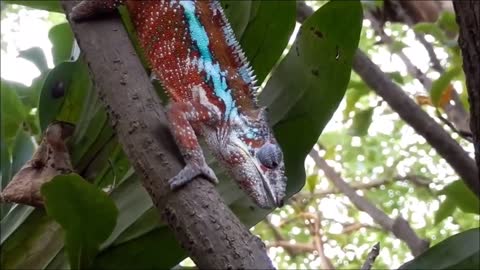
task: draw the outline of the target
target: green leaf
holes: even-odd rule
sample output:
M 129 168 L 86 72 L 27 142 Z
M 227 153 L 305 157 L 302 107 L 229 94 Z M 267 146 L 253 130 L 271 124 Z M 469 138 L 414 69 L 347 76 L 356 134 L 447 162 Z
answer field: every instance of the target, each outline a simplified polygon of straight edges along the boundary
M 422 22 L 413 26 L 413 30 L 418 33 L 424 34 L 428 34 L 432 35 L 435 39 L 443 43 L 447 39 L 444 32 L 439 27 L 439 26 L 434 23 L 430 23 Z
M 353 136 L 364 136 L 368 134 L 368 129 L 372 121 L 372 117 L 374 109 L 375 108 L 370 108 L 365 110 L 357 111 L 353 119 L 352 125 L 349 131 L 349 133 Z
M 454 78 L 461 74 L 462 70 L 461 66 L 454 66 L 440 76 L 437 80 L 433 82 L 430 92 L 430 96 L 433 104 L 438 107 L 440 105 L 440 101 L 443 93 Z
M 16 205 L 9 214 L 5 217 L 6 221 L 2 220 L 2 239 L 0 269 L 43 269 L 49 262 L 54 255 L 62 248 L 63 244 L 61 229 L 59 225 L 46 215 L 44 209 L 36 209 L 32 207 L 24 205 Z M 5 237 L 4 233 L 9 233 Z
M 450 184 L 445 187 L 440 193 L 446 195 L 448 199 L 455 203 L 463 212 L 470 213 L 480 214 L 480 201 L 471 190 L 467 187 L 463 181 L 457 180 Z
M 55 219 L 62 227 L 65 231 L 65 241 L 71 267 L 75 269 L 84 269 L 90 265 L 99 249 L 100 244 L 104 242 L 111 233 L 115 226 L 118 212 L 113 201 L 109 198 L 107 194 L 101 191 L 76 174 L 56 176 L 49 182 L 42 186 L 41 192 L 45 199 L 45 206 L 47 213 Z
M 2 140 L 0 140 L 1 163 L 1 169 L 0 167 L 1 175 L 0 187 L 2 191 L 3 190 L 11 179 L 11 157 L 6 144 L 4 140 L 3 139 L 3 133 L 2 136 Z
M 71 59 L 74 40 L 73 33 L 69 24 L 68 23 L 64 23 L 55 26 L 51 28 L 48 35 L 50 40 L 52 44 L 52 54 L 55 66 L 56 65 L 64 61 L 73 60 Z
M 104 251 L 97 256 L 93 265 L 94 269 L 169 269 L 186 257 L 185 252 L 179 245 L 168 227 L 164 226 L 135 239 L 110 248 Z M 159 256 L 159 254 L 164 254 L 164 256 Z
M 109 238 L 105 242 L 103 246 L 110 245 L 114 240 L 148 210 L 153 207 L 152 202 L 146 191 L 141 184 L 137 177 L 133 177 L 124 182 L 112 192 L 111 197 L 115 202 L 116 206 L 119 211 L 118 221 L 115 228 Z M 157 220 L 161 219 L 160 218 L 157 213 Z
M 222 0 L 221 3 L 225 13 L 235 33 L 237 40 L 241 40 L 241 38 L 248 24 L 251 17 L 251 13 L 255 13 L 251 5 L 255 5 L 255 2 L 249 1 L 238 1 Z
M 304 167 L 304 159 L 318 139 L 321 132 L 337 108 L 339 103 L 344 95 L 350 77 L 352 60 L 358 45 L 362 23 L 362 8 L 359 1 L 331 1 L 324 5 L 304 22 L 290 51 L 273 73 L 260 97 L 260 102 L 270 108 L 269 116 L 277 138 L 284 152 L 288 182 L 287 188 L 289 194 L 296 192 L 304 185 L 305 174 Z
M 21 5 L 36 9 L 40 9 L 53 12 L 58 12 L 63 13 L 63 10 L 60 5 L 60 1 L 58 0 L 40 0 L 42 1 L 36 0 L 2 0 L 2 2 L 5 2 L 9 4 L 14 4 Z
M 391 53 L 396 53 L 401 52 L 404 48 L 409 47 L 403 42 L 398 40 L 394 40 L 391 45 L 390 47 Z
M 411 261 L 401 266 L 399 269 L 480 269 L 480 228 L 475 228 L 460 233 L 450 237 L 427 250 L 427 251 Z
M 307 189 L 308 189 L 310 193 L 313 193 L 315 189 L 316 185 L 318 181 L 318 175 L 316 174 L 311 174 L 313 175 L 309 175 L 306 180 Z
M 386 74 L 395 82 L 402 85 L 406 82 L 404 80 L 404 76 L 402 76 L 400 72 L 396 71 L 394 72 L 388 72 L 384 73 Z
M 25 205 L 13 205 L 9 212 L 2 218 L 1 223 L 1 244 L 3 245 L 4 241 L 8 239 L 11 234 L 15 232 L 17 228 L 21 225 L 34 209 L 33 207 Z
M 12 176 L 16 174 L 25 163 L 30 160 L 34 152 L 35 147 L 32 141 L 32 137 L 28 133 L 21 129 L 17 133 L 14 144 L 12 152 L 12 165 L 11 170 Z
M 281 55 L 284 50 L 295 27 L 296 9 L 296 5 L 295 1 L 256 1 L 252 3 L 256 6 L 256 11 L 254 15 L 250 20 L 241 38 L 240 42 L 244 51 L 253 67 L 259 83 L 261 84 Z
M 439 208 L 435 214 L 435 222 L 434 220 L 435 225 L 439 223 L 448 217 L 451 216 L 457 207 L 457 206 L 453 200 L 447 197 L 447 198 L 439 207 Z
M 370 90 L 370 88 L 362 81 L 355 81 L 351 80 L 347 88 L 348 88 L 345 95 L 346 97 L 346 106 L 343 112 L 343 118 L 348 120 L 350 112 L 354 110 L 355 108 L 356 103 L 363 97 L 369 94 Z
M 33 47 L 26 50 L 22 51 L 19 52 L 19 57 L 21 57 L 32 62 L 39 70 L 42 73 L 49 70 L 47 62 L 45 55 L 43 51 L 40 47 Z
M 7 145 L 9 140 L 15 137 L 18 129 L 26 117 L 27 114 L 21 101 L 17 94 L 16 90 L 13 84 L 4 80 L 1 80 L 1 87 L 0 91 L 1 97 L 1 121 L 2 129 L 4 132 L 3 139 Z
M 39 121 L 42 132 L 46 130 L 47 127 L 52 121 L 57 120 L 57 115 L 62 107 L 66 95 L 75 70 L 76 63 L 72 62 L 63 62 L 49 72 L 42 87 L 40 96 L 38 109 L 39 113 Z
M 457 22 L 456 23 L 455 13 L 450 11 L 445 11 L 441 13 L 439 18 L 438 19 L 437 24 L 443 29 L 454 34 L 458 33 L 459 30 Z

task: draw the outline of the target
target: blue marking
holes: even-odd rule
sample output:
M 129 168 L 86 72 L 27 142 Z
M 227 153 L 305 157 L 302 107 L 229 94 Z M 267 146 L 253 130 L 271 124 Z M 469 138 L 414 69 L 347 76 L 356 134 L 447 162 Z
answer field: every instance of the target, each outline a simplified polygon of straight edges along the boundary
M 198 62 L 198 69 L 205 71 L 207 75 L 207 80 L 212 80 L 214 91 L 216 96 L 223 100 L 226 107 L 225 118 L 229 118 L 231 116 L 237 116 L 238 112 L 230 90 L 228 89 L 225 76 L 226 72 L 222 71 L 218 63 L 213 64 L 213 58 L 209 48 L 209 40 L 205 29 L 195 14 L 195 3 L 192 1 L 186 1 L 184 0 L 179 2 L 184 9 L 190 34 L 192 39 L 196 44 L 201 57 Z

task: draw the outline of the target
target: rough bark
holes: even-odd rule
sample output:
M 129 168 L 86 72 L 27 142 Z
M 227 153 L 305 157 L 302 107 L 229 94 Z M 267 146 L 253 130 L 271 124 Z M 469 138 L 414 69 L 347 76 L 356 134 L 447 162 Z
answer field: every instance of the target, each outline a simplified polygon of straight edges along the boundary
M 203 178 L 197 178 L 183 188 L 175 192 L 170 191 L 166 180 L 177 174 L 184 165 L 167 128 L 167 121 L 159 100 L 117 14 L 100 20 L 70 24 L 92 75 L 96 90 L 105 107 L 111 123 L 124 150 L 136 172 L 140 177 L 154 204 L 158 209 L 164 221 L 166 221 L 177 239 L 200 269 L 269 269 L 273 268 L 262 241 L 252 235 L 224 203 L 212 184 Z M 78 1 L 63 0 L 62 4 L 67 14 Z M 158 254 L 160 258 L 166 254 Z
M 463 61 L 463 68 L 465 73 L 470 106 L 470 128 L 472 132 L 475 149 L 476 162 L 479 169 L 480 167 L 480 2 L 477 0 L 465 0 L 463 1 L 453 1 L 454 8 L 456 13 L 456 19 L 460 29 L 459 41 L 459 45 L 462 51 Z M 477 174 L 477 184 L 479 185 L 480 178 L 480 174 Z
M 368 214 L 378 224 L 385 230 L 391 232 L 399 239 L 405 242 L 414 256 L 417 256 L 424 252 L 429 247 L 429 242 L 418 237 L 405 219 L 400 216 L 394 219 L 391 218 L 362 196 L 358 195 L 354 189 L 331 167 L 327 163 L 314 149 L 309 153 L 316 165 L 324 172 L 326 177 L 344 194 L 345 194 L 356 208 Z

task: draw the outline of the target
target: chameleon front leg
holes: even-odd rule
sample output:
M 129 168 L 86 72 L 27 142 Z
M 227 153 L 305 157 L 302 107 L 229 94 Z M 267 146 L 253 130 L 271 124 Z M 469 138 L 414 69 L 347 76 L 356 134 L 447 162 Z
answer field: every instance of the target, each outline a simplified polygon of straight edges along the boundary
M 69 15 L 71 19 L 77 21 L 89 18 L 102 13 L 107 13 L 111 12 L 117 8 L 117 7 L 125 2 L 125 0 L 83 0 L 77 5 L 73 8 Z
M 196 135 L 201 135 L 203 126 L 215 126 L 220 119 L 220 113 L 212 107 L 202 102 L 202 98 L 198 101 L 180 102 L 171 104 L 167 114 L 169 121 L 171 130 L 177 145 L 184 158 L 186 165 L 177 175 L 169 180 L 170 189 L 175 189 L 187 183 L 199 175 L 203 175 L 213 183 L 217 185 L 218 181 L 213 170 L 207 165 Z

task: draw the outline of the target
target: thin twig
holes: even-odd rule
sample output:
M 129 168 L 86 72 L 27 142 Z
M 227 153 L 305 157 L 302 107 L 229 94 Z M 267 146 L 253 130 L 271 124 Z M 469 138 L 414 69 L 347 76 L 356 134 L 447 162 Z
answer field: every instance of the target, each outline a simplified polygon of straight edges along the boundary
M 357 194 L 355 190 L 349 186 L 349 184 L 331 167 L 328 164 L 315 150 L 311 150 L 310 155 L 319 169 L 323 170 L 326 176 L 342 193 L 346 195 L 355 207 L 371 216 L 374 221 L 381 226 L 384 230 L 392 232 L 396 237 L 405 242 L 412 252 L 415 257 L 428 248 L 429 242 L 422 239 L 417 236 L 406 220 L 399 216 L 395 219 L 392 219 L 382 211 L 365 198 Z
M 373 264 L 378 256 L 380 252 L 380 244 L 381 243 L 377 242 L 369 253 L 367 257 L 367 259 L 363 265 L 362 264 L 361 270 L 370 270 Z

